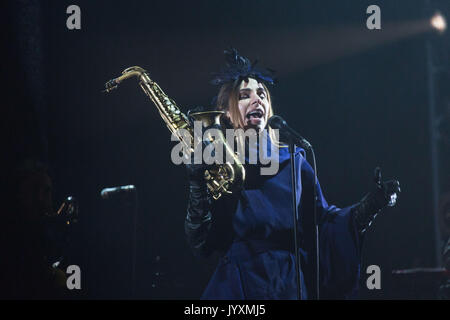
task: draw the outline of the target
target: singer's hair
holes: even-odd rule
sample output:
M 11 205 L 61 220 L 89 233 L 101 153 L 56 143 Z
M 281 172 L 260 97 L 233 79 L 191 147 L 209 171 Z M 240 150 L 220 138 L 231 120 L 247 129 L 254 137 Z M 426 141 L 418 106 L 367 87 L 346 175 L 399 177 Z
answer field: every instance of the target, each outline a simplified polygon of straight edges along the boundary
M 230 82 L 225 83 L 220 89 L 217 99 L 216 106 L 217 110 L 225 111 L 226 113 L 222 117 L 221 121 L 223 126 L 230 128 L 238 129 L 239 128 L 244 129 L 245 124 L 243 122 L 239 109 L 239 95 L 241 82 L 246 80 L 237 79 L 236 81 Z M 272 99 L 269 91 L 267 87 L 263 82 L 259 82 L 263 87 L 266 91 L 269 108 L 268 113 L 268 119 L 274 115 L 272 104 Z M 274 132 L 272 128 L 268 127 L 269 136 L 272 143 L 278 146 L 279 142 L 276 138 Z

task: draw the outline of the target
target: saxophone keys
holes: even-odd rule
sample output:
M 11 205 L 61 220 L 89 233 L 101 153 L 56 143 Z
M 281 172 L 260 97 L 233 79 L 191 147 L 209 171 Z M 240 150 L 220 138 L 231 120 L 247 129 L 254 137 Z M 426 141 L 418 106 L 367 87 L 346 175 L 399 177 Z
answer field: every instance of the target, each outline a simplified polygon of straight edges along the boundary
M 205 170 L 204 175 L 205 180 L 209 181 L 210 179 L 211 181 L 212 177 L 209 171 L 210 170 Z

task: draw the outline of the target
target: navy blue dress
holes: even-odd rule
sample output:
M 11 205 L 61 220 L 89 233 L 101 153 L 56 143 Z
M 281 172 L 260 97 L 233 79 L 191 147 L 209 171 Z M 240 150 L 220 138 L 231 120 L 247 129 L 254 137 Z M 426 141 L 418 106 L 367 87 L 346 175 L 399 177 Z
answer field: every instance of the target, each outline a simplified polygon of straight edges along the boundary
M 274 176 L 260 176 L 258 165 L 246 165 L 246 185 L 237 197 L 224 197 L 215 202 L 209 227 L 198 228 L 198 233 L 204 233 L 203 242 L 197 248 L 207 255 L 216 249 L 224 253 L 203 294 L 202 299 L 297 299 L 295 269 L 295 258 L 293 242 L 293 225 L 290 156 L 288 147 L 280 147 L 279 152 L 279 172 Z M 354 225 L 350 207 L 340 209 L 327 203 L 319 185 L 317 185 L 317 210 L 320 223 L 320 298 L 337 299 L 352 298 L 359 284 L 361 238 Z M 312 168 L 306 160 L 304 150 L 298 147 L 295 153 L 299 214 L 298 236 L 301 256 L 301 271 L 302 299 L 310 299 L 315 297 L 315 241 L 313 210 L 313 194 L 314 176 Z

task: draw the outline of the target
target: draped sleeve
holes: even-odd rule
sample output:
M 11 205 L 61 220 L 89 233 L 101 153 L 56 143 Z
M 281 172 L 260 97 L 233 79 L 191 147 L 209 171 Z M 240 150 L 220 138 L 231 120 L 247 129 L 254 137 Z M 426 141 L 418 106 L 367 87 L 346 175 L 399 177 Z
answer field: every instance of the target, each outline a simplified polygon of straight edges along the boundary
M 321 299 L 346 298 L 351 298 L 355 296 L 359 285 L 361 262 L 361 248 L 364 237 L 357 231 L 352 212 L 353 205 L 345 208 L 339 208 L 327 203 L 318 181 L 316 186 L 317 196 L 317 213 L 319 225 L 319 245 L 320 295 Z M 303 220 L 302 226 L 304 231 L 304 246 L 308 255 L 306 266 L 312 274 L 316 274 L 315 267 L 316 256 L 315 245 L 313 194 L 314 176 L 313 170 L 307 161 L 303 159 L 301 167 L 302 173 L 303 191 L 300 206 L 300 215 Z M 315 288 L 314 277 L 309 277 L 310 287 Z

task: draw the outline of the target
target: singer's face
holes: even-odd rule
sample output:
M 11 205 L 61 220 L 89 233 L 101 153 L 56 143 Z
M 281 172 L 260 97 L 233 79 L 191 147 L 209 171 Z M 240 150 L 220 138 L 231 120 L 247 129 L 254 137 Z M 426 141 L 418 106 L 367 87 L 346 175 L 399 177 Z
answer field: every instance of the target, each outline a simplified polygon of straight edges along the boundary
M 258 132 L 264 129 L 267 123 L 270 105 L 267 97 L 267 93 L 262 84 L 257 82 L 255 79 L 249 78 L 249 82 L 242 81 L 239 91 L 239 110 L 242 122 L 244 125 L 244 129 L 254 128 Z

